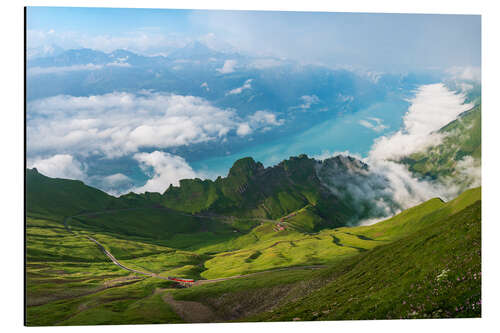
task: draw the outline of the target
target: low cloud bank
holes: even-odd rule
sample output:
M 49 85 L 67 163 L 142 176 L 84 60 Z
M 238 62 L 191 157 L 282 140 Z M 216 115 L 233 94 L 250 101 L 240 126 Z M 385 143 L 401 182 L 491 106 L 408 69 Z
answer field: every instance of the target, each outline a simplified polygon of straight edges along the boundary
M 134 155 L 134 159 L 138 161 L 142 170 L 151 177 L 143 186 L 131 189 L 135 193 L 156 192 L 163 193 L 171 184 L 175 186 L 179 186 L 179 180 L 193 178 L 198 176 L 183 158 L 168 153 L 157 151 L 150 153 L 139 153 Z
M 464 94 L 457 94 L 449 90 L 442 84 L 434 84 L 421 86 L 415 96 L 410 101 L 411 104 L 403 119 L 403 125 L 401 129 L 392 135 L 387 136 L 383 136 L 376 140 L 369 154 L 369 162 L 384 160 L 398 160 L 403 157 L 437 144 L 441 141 L 442 136 L 435 132 L 450 122 L 456 119 L 459 114 L 473 107 L 473 104 L 464 104 L 465 98 Z
M 447 72 L 451 79 L 460 80 L 479 82 L 481 81 L 481 68 L 479 67 L 469 66 L 463 67 L 455 66 L 448 69 Z
M 284 122 L 270 112 L 261 110 L 243 119 L 239 117 L 234 109 L 216 107 L 203 98 L 162 93 L 145 92 L 137 94 L 118 92 L 100 95 L 78 97 L 61 95 L 34 101 L 28 104 L 27 119 L 27 128 L 28 132 L 27 143 L 30 155 L 37 156 L 51 152 L 70 154 L 77 152 L 81 155 L 103 155 L 109 159 L 132 154 L 146 148 L 162 149 L 224 139 L 231 132 L 238 135 L 247 135 L 256 130 L 280 125 Z
M 106 67 L 131 67 L 130 63 L 122 62 L 113 62 L 103 65 L 97 65 L 92 63 L 81 65 L 64 66 L 44 67 L 32 67 L 28 68 L 27 74 L 31 76 L 46 74 L 61 74 L 69 72 L 82 71 L 91 71 L 98 70 L 102 69 Z
M 319 179 L 336 197 L 341 198 L 345 205 L 351 210 L 347 213 L 350 217 L 348 223 L 352 225 L 357 223 L 362 219 L 387 216 L 392 214 L 400 207 L 393 201 L 389 179 L 382 174 L 371 172 L 368 165 L 358 159 L 345 155 L 336 155 L 335 157 L 329 158 L 319 163 L 316 171 Z
M 458 180 L 450 180 L 446 183 L 433 182 L 414 178 L 404 165 L 397 163 L 400 159 L 413 153 L 424 151 L 428 147 L 440 144 L 445 134 L 436 133 L 442 127 L 454 120 L 463 112 L 472 108 L 472 104 L 464 103 L 466 98 L 464 94 L 452 92 L 442 84 L 433 84 L 420 87 L 414 98 L 410 100 L 411 104 L 407 113 L 404 117 L 402 129 L 389 136 L 384 136 L 376 140 L 366 160 L 375 172 L 381 173 L 390 179 L 390 183 L 393 190 L 395 201 L 399 203 L 403 209 L 413 206 L 434 197 L 440 197 L 446 200 L 450 199 L 459 194 L 459 187 L 452 184 Z
M 85 173 L 86 169 L 85 165 L 76 160 L 72 155 L 66 154 L 57 154 L 46 158 L 39 158 L 32 160 L 28 160 L 27 163 L 28 168 L 35 168 L 44 175 L 55 178 L 62 178 L 78 180 L 84 180 L 87 178 Z

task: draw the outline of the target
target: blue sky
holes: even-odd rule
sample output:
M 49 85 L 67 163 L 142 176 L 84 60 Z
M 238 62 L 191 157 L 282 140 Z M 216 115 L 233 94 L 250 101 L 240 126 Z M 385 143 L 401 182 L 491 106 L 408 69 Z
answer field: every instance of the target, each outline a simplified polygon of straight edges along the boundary
M 171 32 L 188 33 L 190 29 L 188 22 L 189 11 L 183 10 L 128 9 L 112 8 L 85 8 L 63 7 L 28 7 L 28 18 L 27 25 L 28 29 L 40 30 L 73 31 L 90 34 L 119 34 L 141 29 L 154 28 L 160 28 L 165 31 Z
M 179 46 L 190 41 L 209 38 L 214 45 L 230 45 L 238 50 L 253 54 L 279 56 L 310 63 L 321 63 L 334 66 L 339 65 L 361 66 L 386 70 L 390 68 L 409 69 L 437 67 L 442 68 L 457 66 L 480 66 L 481 33 L 481 17 L 476 15 L 365 14 L 357 13 L 285 12 L 193 10 L 137 9 L 40 7 L 28 7 L 28 30 L 39 34 L 29 34 L 29 45 L 55 44 L 64 48 L 89 47 L 108 51 L 116 44 L 116 48 L 125 48 L 142 53 L 167 53 L 170 47 Z M 106 36 L 106 42 L 101 41 Z

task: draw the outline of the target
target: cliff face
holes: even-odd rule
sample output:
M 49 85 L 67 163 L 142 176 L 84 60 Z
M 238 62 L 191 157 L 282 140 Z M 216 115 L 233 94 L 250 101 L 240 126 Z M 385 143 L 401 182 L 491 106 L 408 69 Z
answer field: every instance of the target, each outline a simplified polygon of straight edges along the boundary
M 161 203 L 167 207 L 193 213 L 203 212 L 224 215 L 277 219 L 307 206 L 324 226 L 342 226 L 360 218 L 370 217 L 387 214 L 382 208 L 372 207 L 374 203 L 356 198 L 356 192 L 373 192 L 373 188 L 380 190 L 385 186 L 384 179 L 371 173 L 367 164 L 353 157 L 340 155 L 320 162 L 305 155 L 301 155 L 283 161 L 275 166 L 264 168 L 262 164 L 249 157 L 236 161 L 226 177 L 219 177 L 216 181 L 195 179 L 181 181 L 178 187 L 171 186 L 162 196 Z M 384 200 L 392 202 L 388 196 Z

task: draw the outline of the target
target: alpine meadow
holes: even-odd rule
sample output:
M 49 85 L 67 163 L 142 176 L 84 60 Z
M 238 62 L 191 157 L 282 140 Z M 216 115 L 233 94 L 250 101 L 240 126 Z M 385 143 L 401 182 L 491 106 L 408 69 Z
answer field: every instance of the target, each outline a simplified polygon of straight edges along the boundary
M 481 318 L 481 16 L 473 15 L 385 14 L 353 13 L 39 7 L 26 8 L 26 39 L 25 326 L 47 326 L 392 319 Z

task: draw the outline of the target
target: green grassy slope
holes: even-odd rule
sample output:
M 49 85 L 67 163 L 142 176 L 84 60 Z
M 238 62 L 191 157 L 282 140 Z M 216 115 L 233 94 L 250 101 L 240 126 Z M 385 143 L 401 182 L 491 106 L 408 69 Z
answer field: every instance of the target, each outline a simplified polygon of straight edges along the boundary
M 373 319 L 464 317 L 478 317 L 481 313 L 481 215 L 480 189 L 475 189 L 449 203 L 445 204 L 438 200 L 432 200 L 399 215 L 395 218 L 374 226 L 355 228 L 342 228 L 346 232 L 366 238 L 370 235 L 384 232 L 381 237 L 393 236 L 393 241 L 381 243 L 372 249 L 347 257 L 325 269 L 314 271 L 277 272 L 254 276 L 244 280 L 232 280 L 211 285 L 206 285 L 173 292 L 176 299 L 202 302 L 214 309 L 220 320 L 259 321 Z
M 110 280 L 109 285 L 105 289 L 97 290 L 90 294 L 78 296 L 74 294 L 71 298 L 54 301 L 37 306 L 28 307 L 28 326 L 84 325 L 115 324 L 145 324 L 182 322 L 178 315 L 162 300 L 158 291 L 164 288 L 172 288 L 172 284 L 168 281 L 138 278 L 129 276 L 120 283 L 115 280 Z
M 26 201 L 28 213 L 33 215 L 56 216 L 58 217 L 74 215 L 81 212 L 88 211 L 99 211 L 107 209 L 126 208 L 125 204 L 116 198 L 109 195 L 104 192 L 86 185 L 82 181 L 54 178 L 47 177 L 41 174 L 35 169 L 27 169 L 26 172 Z
M 75 216 L 70 222 L 72 228 L 76 231 L 80 230 L 94 233 L 107 234 L 114 238 L 133 240 L 145 243 L 162 245 L 171 244 L 176 247 L 183 248 L 227 240 L 235 237 L 240 233 L 248 232 L 257 223 L 253 221 L 238 221 L 234 223 L 206 217 L 198 217 L 161 206 L 156 202 L 159 194 L 148 193 L 144 195 L 139 195 L 132 193 L 116 198 L 89 186 L 80 181 L 52 178 L 42 175 L 35 169 L 26 169 L 26 187 L 27 213 L 28 217 L 45 221 L 52 221 L 62 227 L 64 218 L 71 216 Z
M 447 203 L 436 198 L 402 212 L 394 217 L 371 226 L 347 227 L 333 229 L 325 229 L 318 233 L 308 235 L 292 230 L 273 232 L 271 225 L 263 225 L 256 228 L 247 235 L 198 250 L 198 253 L 214 252 L 213 258 L 207 260 L 204 265 L 206 270 L 201 273 L 201 277 L 210 278 L 222 277 L 250 273 L 280 267 L 322 264 L 332 264 L 387 243 L 391 242 L 428 226 L 438 220 L 446 218 L 481 199 L 481 188 L 476 188 L 467 191 L 455 199 Z
M 224 223 L 218 220 L 207 218 L 202 218 L 168 209 L 162 208 L 138 208 L 94 215 L 78 216 L 72 219 L 71 223 L 72 227 L 77 229 L 110 234 L 116 237 L 139 240 L 161 244 L 169 244 L 168 240 L 184 234 L 189 235 L 204 233 L 209 239 L 208 234 L 232 237 L 236 234 L 232 231 L 239 229 L 233 227 L 228 223 Z M 176 243 L 172 239 L 171 243 Z
M 473 204 L 481 199 L 481 187 L 465 191 L 458 197 L 446 203 L 439 198 L 435 198 L 416 206 L 406 210 L 395 216 L 389 219 L 370 226 L 361 226 L 353 228 L 340 228 L 339 231 L 347 231 L 354 232 L 359 235 L 370 238 L 376 238 L 382 240 L 392 240 L 405 235 L 411 232 L 415 232 L 428 225 L 434 223 L 438 220 L 448 217 Z
M 200 264 L 203 260 L 199 255 L 158 245 L 151 241 L 140 241 L 113 237 L 113 235 L 72 225 L 74 233 L 70 233 L 56 217 L 27 217 L 26 253 L 27 257 L 26 271 L 27 301 L 27 325 L 57 325 L 71 318 L 70 323 L 115 323 L 153 323 L 179 321 L 178 317 L 153 293 L 155 288 L 171 288 L 172 283 L 156 279 L 146 279 L 141 275 L 129 272 L 113 264 L 94 243 L 84 237 L 87 233 L 101 242 L 118 258 L 131 268 L 168 275 L 178 273 L 185 277 L 199 278 Z M 84 319 L 79 319 L 78 314 L 85 310 Z M 127 310 L 123 315 L 116 313 Z
M 291 320 L 295 318 L 302 320 L 340 320 L 459 317 L 479 317 L 481 313 L 481 214 L 480 201 L 447 218 L 435 220 L 431 225 L 394 242 L 377 248 L 332 268 L 323 273 L 335 277 L 331 282 L 306 296 L 276 309 L 271 313 L 266 313 L 250 318 L 254 320 Z
M 77 224 L 73 226 L 76 234 L 69 234 L 57 220 L 28 218 L 28 325 L 104 324 L 178 322 L 183 321 L 161 297 L 167 293 L 173 294 L 175 299 L 201 302 L 212 308 L 217 320 L 251 320 L 328 319 L 447 316 L 478 316 L 479 307 L 470 308 L 480 298 L 480 259 L 480 189 L 472 189 L 447 203 L 434 199 L 401 213 L 393 218 L 372 226 L 331 229 L 308 235 L 292 230 L 274 231 L 272 223 L 264 223 L 246 234 L 227 240 L 205 245 L 191 252 L 133 239 L 117 238 L 108 233 Z M 275 271 L 249 277 L 179 290 L 167 282 L 130 273 L 110 263 L 93 243 L 83 237 L 87 232 L 101 242 L 126 265 L 167 276 L 174 275 L 198 279 L 227 276 L 295 265 L 327 264 L 329 268 L 318 270 Z M 447 276 L 435 283 L 436 275 Z M 114 217 L 118 221 L 126 215 Z M 460 271 L 460 281 L 455 281 Z M 301 302 L 290 303 L 295 298 Z M 453 313 L 455 305 L 460 310 Z M 403 301 L 414 307 L 404 306 Z

